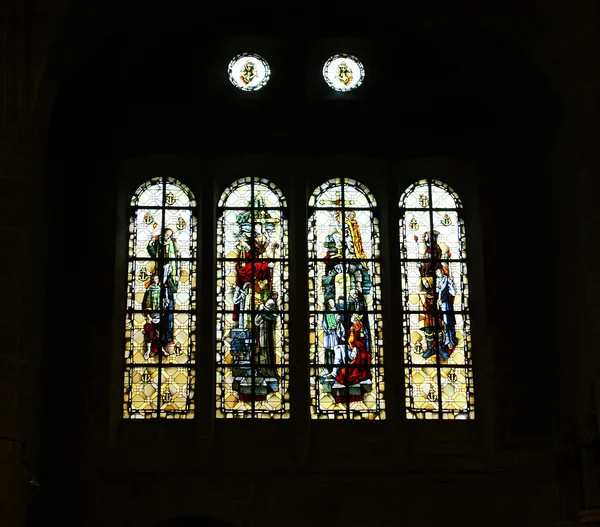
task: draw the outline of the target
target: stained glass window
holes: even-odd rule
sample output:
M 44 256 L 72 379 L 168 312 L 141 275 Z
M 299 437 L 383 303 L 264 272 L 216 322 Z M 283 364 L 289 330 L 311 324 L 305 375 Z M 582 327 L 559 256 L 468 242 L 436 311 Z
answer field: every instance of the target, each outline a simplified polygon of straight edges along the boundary
M 464 224 L 461 216 L 462 206 L 458 196 L 449 186 L 437 180 L 420 180 L 406 190 L 400 200 L 401 217 L 400 224 L 401 267 L 404 345 L 405 378 L 407 417 L 417 419 L 470 419 L 474 417 L 474 398 L 471 356 L 470 320 L 468 307 L 469 295 L 466 256 L 466 240 Z
M 337 178 L 327 181 L 315 190 L 309 201 L 308 246 L 309 255 L 309 315 L 311 416 L 315 418 L 332 419 L 385 419 L 382 327 L 380 294 L 381 280 L 379 260 L 379 227 L 376 201 L 367 188 L 355 180 Z
M 264 179 L 256 177 L 246 177 L 235 182 L 222 194 L 218 206 L 217 247 L 217 322 L 216 326 L 217 358 L 216 391 L 217 418 L 289 418 L 289 336 L 288 291 L 289 287 L 288 232 L 285 214 L 286 200 L 275 185 Z
M 258 90 L 265 86 L 270 77 L 270 68 L 266 60 L 257 54 L 247 53 L 243 53 L 233 58 L 230 62 L 228 68 L 228 73 L 230 81 L 234 86 L 244 91 L 253 91 Z
M 365 72 L 363 64 L 354 56 L 346 54 L 338 54 L 329 58 L 325 63 L 323 69 L 323 76 L 327 84 L 333 89 L 337 91 L 348 91 L 359 87 L 362 83 L 365 76 Z
M 196 310 L 196 272 L 197 242 L 195 209 L 196 203 L 191 191 L 181 183 L 171 178 L 160 177 L 147 182 L 137 189 L 131 200 L 128 259 L 124 396 L 124 418 L 192 418 L 194 414 L 193 392 L 194 386 Z

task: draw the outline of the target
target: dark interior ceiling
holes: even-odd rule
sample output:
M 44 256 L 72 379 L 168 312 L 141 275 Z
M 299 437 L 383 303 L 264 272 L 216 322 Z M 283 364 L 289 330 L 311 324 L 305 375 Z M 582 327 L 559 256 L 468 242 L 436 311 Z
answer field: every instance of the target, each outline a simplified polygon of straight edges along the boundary
M 360 22 L 351 16 L 320 17 L 303 36 L 298 30 L 302 24 L 283 32 L 281 24 L 253 24 L 239 20 L 195 26 L 188 21 L 175 23 L 172 16 L 164 23 L 142 19 L 116 32 L 75 69 L 61 88 L 52 119 L 51 147 L 90 159 L 99 155 L 120 157 L 145 153 L 223 153 L 234 150 L 282 153 L 324 153 L 333 149 L 369 155 L 408 157 L 445 155 L 460 158 L 511 157 L 511 152 L 527 150 L 541 155 L 551 146 L 558 110 L 546 82 L 516 51 L 486 35 L 473 32 L 466 37 L 484 62 L 460 61 L 460 52 L 452 52 L 453 38 L 450 32 L 416 28 L 393 32 L 394 26 L 380 19 L 378 26 L 371 18 Z M 272 78 L 263 90 L 248 93 L 236 89 L 227 80 L 227 64 L 235 54 L 246 51 L 259 53 L 271 64 Z M 353 53 L 365 63 L 366 75 L 363 86 L 351 93 L 337 93 L 328 88 L 321 76 L 322 65 L 329 55 L 339 52 Z M 361 32 L 347 31 L 360 26 Z

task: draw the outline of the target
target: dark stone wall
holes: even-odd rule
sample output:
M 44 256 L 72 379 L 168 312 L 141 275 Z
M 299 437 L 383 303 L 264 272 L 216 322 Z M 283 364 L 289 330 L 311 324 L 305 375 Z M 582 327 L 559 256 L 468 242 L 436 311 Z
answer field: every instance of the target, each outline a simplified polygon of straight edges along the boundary
M 593 54 L 595 9 L 590 1 L 576 8 L 533 2 L 476 9 L 407 9 L 401 17 L 372 8 L 359 13 L 307 9 L 293 20 L 256 10 L 261 26 L 218 14 L 209 20 L 151 7 L 141 11 L 124 2 L 118 10 L 84 1 L 49 13 L 32 3 L 9 3 L 14 23 L 2 26 L 10 46 L 10 75 L 3 71 L 1 176 L 5 190 L 0 225 L 18 261 L 4 277 L 2 321 L 11 337 L 0 351 L 0 386 L 6 402 L 0 416 L 0 488 L 8 525 L 148 525 L 179 515 L 205 515 L 247 526 L 274 521 L 293 525 L 422 523 L 543 525 L 574 517 L 594 501 L 580 474 L 577 438 L 590 426 L 596 365 L 593 349 L 596 282 L 592 278 L 595 259 L 593 176 L 596 165 L 598 60 Z M 200 200 L 202 252 L 199 277 L 199 294 L 211 296 L 215 197 L 233 180 L 251 172 L 274 180 L 290 200 L 291 240 L 297 297 L 306 289 L 303 248 L 307 197 L 315 186 L 331 177 L 355 177 L 369 186 L 381 204 L 384 291 L 388 414 L 386 421 L 370 423 L 310 421 L 302 317 L 307 304 L 298 300 L 293 363 L 292 419 L 279 422 L 220 421 L 213 419 L 213 324 L 209 315 L 198 321 L 207 343 L 198 353 L 197 418 L 189 422 L 124 422 L 121 418 L 121 351 L 115 347 L 122 287 L 123 205 L 136 186 L 152 175 L 174 175 L 190 186 Z M 473 339 L 477 419 L 470 423 L 409 422 L 404 417 L 403 372 L 393 333 L 398 287 L 393 281 L 398 196 L 417 178 L 432 176 L 448 182 L 464 199 L 467 225 L 473 317 Z M 226 64 L 234 54 L 251 48 L 269 60 L 274 74 L 266 89 L 250 94 L 235 91 L 226 78 Z M 366 65 L 365 85 L 347 98 L 329 91 L 319 74 L 327 55 L 341 51 L 357 54 Z

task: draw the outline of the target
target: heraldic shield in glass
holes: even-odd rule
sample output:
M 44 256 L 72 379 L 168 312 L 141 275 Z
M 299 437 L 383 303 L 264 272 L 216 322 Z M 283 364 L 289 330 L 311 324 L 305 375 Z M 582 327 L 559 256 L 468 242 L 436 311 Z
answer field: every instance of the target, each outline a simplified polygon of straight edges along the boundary
M 156 178 L 142 185 L 135 193 L 131 201 L 127 285 L 124 403 L 124 417 L 129 418 L 192 418 L 194 414 L 193 394 L 194 388 L 196 309 L 196 276 L 197 242 L 195 209 L 196 204 L 190 189 L 172 178 Z
M 328 181 L 315 190 L 309 201 L 310 213 L 308 227 L 310 344 L 310 374 L 311 414 L 313 418 L 334 419 L 363 419 L 372 420 L 385 418 L 382 324 L 380 296 L 381 279 L 379 260 L 379 228 L 375 199 L 366 187 L 354 180 L 337 178 Z
M 255 177 L 247 177 L 232 184 L 223 194 L 219 202 L 217 233 L 217 299 L 216 414 L 218 418 L 289 418 L 290 411 L 288 390 L 289 376 L 288 253 L 288 230 L 284 213 L 287 202 L 278 188 L 267 180 Z
M 401 272 L 402 292 L 406 404 L 408 418 L 421 419 L 472 419 L 474 415 L 474 399 L 470 343 L 469 290 L 467 273 L 465 228 L 461 215 L 462 205 L 456 193 L 443 182 L 432 180 L 421 180 L 409 187 L 402 196 L 399 204 L 401 213 L 400 223 Z

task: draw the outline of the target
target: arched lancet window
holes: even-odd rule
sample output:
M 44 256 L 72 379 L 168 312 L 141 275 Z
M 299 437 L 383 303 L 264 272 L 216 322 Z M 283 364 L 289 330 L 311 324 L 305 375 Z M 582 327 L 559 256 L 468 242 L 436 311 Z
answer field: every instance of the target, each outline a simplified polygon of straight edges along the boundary
M 311 414 L 313 418 L 336 419 L 385 419 L 385 408 L 383 378 L 383 350 L 380 294 L 379 235 L 376 201 L 367 188 L 355 180 L 338 178 L 327 181 L 314 191 L 309 201 L 308 245 L 309 285 Z
M 466 261 L 466 241 L 464 225 L 461 215 L 462 205 L 456 193 L 447 185 L 439 181 L 424 179 L 413 184 L 402 195 L 399 205 L 401 210 L 400 233 L 405 374 L 407 417 L 421 419 L 470 419 L 474 417 L 470 340 L 470 326 L 468 306 L 469 294 Z
M 193 392 L 195 359 L 197 234 L 194 197 L 188 188 L 174 179 L 161 177 L 150 180 L 138 188 L 131 200 L 129 239 L 124 401 L 124 417 L 129 418 L 192 418 L 194 414 Z
M 217 320 L 216 331 L 217 353 L 216 362 L 217 418 L 289 418 L 289 354 L 288 349 L 289 337 L 288 292 L 289 288 L 288 253 L 288 231 L 284 211 L 286 204 L 285 198 L 275 185 L 262 178 L 247 177 L 234 182 L 222 195 L 218 205 L 217 246 Z

